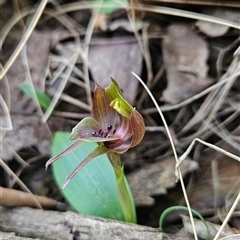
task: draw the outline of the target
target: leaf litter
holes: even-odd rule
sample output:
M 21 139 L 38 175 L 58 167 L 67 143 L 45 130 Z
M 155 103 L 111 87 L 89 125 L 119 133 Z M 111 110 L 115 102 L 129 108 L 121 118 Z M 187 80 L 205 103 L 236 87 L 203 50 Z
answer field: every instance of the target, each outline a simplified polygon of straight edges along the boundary
M 121 89 L 124 95 L 129 102 L 129 103 L 134 105 L 134 102 L 136 98 L 138 87 L 138 82 L 135 78 L 130 72 L 133 71 L 140 75 L 142 67 L 142 57 L 140 48 L 138 44 L 134 38 L 130 37 L 124 39 L 122 38 L 113 38 L 97 40 L 91 44 L 89 54 L 90 70 L 94 81 L 104 88 L 108 86 L 110 82 L 109 76 L 116 78 L 121 79 L 120 84 Z
M 167 35 L 163 41 L 163 55 L 166 72 L 168 80 L 167 87 L 163 92 L 162 100 L 174 104 L 178 103 L 187 99 L 191 97 L 200 92 L 209 86 L 214 81 L 208 77 L 208 70 L 207 61 L 209 53 L 207 42 L 192 30 L 190 26 L 178 24 L 173 24 L 168 27 Z
M 161 43 L 163 32 L 159 32 L 160 40 L 157 34 L 147 35 L 150 31 L 137 29 L 139 36 L 148 38 L 147 44 L 143 45 L 146 51 L 154 49 L 154 55 L 159 56 L 159 63 L 152 59 L 147 64 L 151 63 L 154 77 L 157 73 L 160 61 L 165 70 L 165 74 L 160 75 L 157 82 L 148 81 L 149 87 L 160 96 L 158 103 L 164 108 L 190 99 L 203 91 L 216 82 L 231 78 L 231 84 L 217 87 L 213 95 L 212 91 L 201 97 L 177 108 L 173 111 L 165 110 L 165 115 L 174 135 L 178 154 L 181 155 L 195 137 L 209 141 L 217 146 L 221 140 L 221 148 L 234 152 L 239 144 L 238 134 L 233 132 L 239 122 L 237 90 L 240 84 L 237 80 L 239 68 L 239 53 L 235 53 L 238 35 L 234 29 L 228 27 L 223 30 L 216 28 L 216 32 L 209 33 L 200 22 L 180 19 L 177 24 L 170 16 L 168 23 L 159 21 L 159 29 L 167 31 Z M 126 21 L 118 26 L 108 25 L 102 34 L 100 29 L 93 31 L 88 60 L 91 82 L 95 81 L 104 87 L 105 81 L 111 76 L 117 79 L 126 97 L 136 104 L 143 91 L 136 80 L 129 74 L 132 70 L 145 79 L 149 69 L 142 60 L 146 61 L 146 55 L 142 56 L 141 50 L 133 36 L 129 31 L 129 26 L 125 27 Z M 136 198 L 137 207 L 146 204 L 152 204 L 152 210 L 158 208 L 162 197 L 166 197 L 168 203 L 182 204 L 182 194 L 179 185 L 174 183 L 174 163 L 166 135 L 160 131 L 153 131 L 154 137 L 159 136 L 159 140 L 152 137 L 144 139 L 142 145 L 149 147 L 146 155 L 140 145 L 131 156 L 131 161 L 124 159 L 125 166 L 132 183 L 132 190 Z M 212 163 L 212 171 L 220 175 L 211 176 L 211 161 L 216 158 L 217 154 L 213 153 L 210 158 L 206 158 L 209 149 L 197 144 L 190 155 L 190 160 L 183 161 L 182 171 L 183 175 L 187 174 L 186 180 L 188 184 L 190 201 L 200 205 L 199 211 L 210 209 L 212 220 L 217 217 L 219 225 L 224 218 L 218 218 L 217 211 L 226 204 L 229 210 L 234 201 L 229 201 L 228 194 L 228 186 L 238 182 L 234 177 L 228 179 L 229 172 L 238 171 L 239 166 L 228 158 L 219 158 L 219 162 L 225 162 L 217 167 Z M 21 55 L 15 62 L 7 75 L 10 87 L 11 101 L 10 115 L 14 128 L 13 132 L 8 132 L 3 139 L 4 144 L 8 143 L 16 152 L 28 146 L 37 146 L 40 154 L 49 153 L 48 147 L 51 135 L 48 129 L 41 122 L 41 114 L 35 104 L 21 93 L 18 86 L 26 80 L 26 69 L 22 64 Z M 51 80 L 53 76 L 58 83 L 66 74 L 64 67 L 56 74 L 62 64 L 69 65 L 70 61 L 66 63 L 66 57 L 71 52 L 71 48 L 63 48 L 67 44 L 75 46 L 73 31 L 60 31 L 54 36 L 45 30 L 42 23 L 43 30 L 34 32 L 27 45 L 27 56 L 32 84 L 49 93 L 54 93 Z M 88 110 L 86 102 L 85 87 L 92 88 L 93 85 L 87 87 L 83 66 L 86 59 L 82 59 L 83 53 L 76 63 L 70 75 L 69 80 L 60 97 L 59 101 L 56 105 L 57 113 L 62 113 L 62 124 L 54 126 L 59 130 L 73 126 L 72 121 L 81 119 L 82 114 L 87 114 Z M 148 129 L 157 129 L 163 126 L 154 111 L 144 111 L 153 108 L 146 94 L 138 110 L 143 112 Z M 156 24 L 156 15 L 148 13 L 148 15 L 138 15 L 140 20 Z M 159 218 L 150 211 L 146 214 L 153 216 L 148 218 L 149 222 L 139 222 L 143 224 L 157 226 L 153 219 Z M 74 110 L 80 114 L 69 118 L 70 113 L 65 114 L 62 110 L 74 106 Z M 8 160 L 10 165 L 14 166 L 13 161 L 9 160 L 14 156 L 9 152 L 4 152 L 4 160 Z M 191 190 L 201 193 L 202 200 L 192 198 Z M 205 192 L 202 184 L 207 183 L 213 186 Z M 239 222 L 233 216 L 231 222 L 235 228 Z M 229 46 L 228 51 L 220 54 L 222 46 Z M 114 15 L 115 19 L 127 17 L 121 13 Z M 202 6 L 201 11 L 212 15 L 207 8 Z M 78 21 L 76 15 L 70 15 L 71 21 Z M 56 122 L 55 118 L 51 116 L 47 123 Z M 217 55 L 213 56 L 213 49 L 220 49 Z M 228 10 L 222 9 L 222 14 L 229 15 Z M 210 34 L 214 34 L 215 40 L 208 39 Z M 221 75 L 217 76 L 215 70 L 217 66 Z M 208 198 L 212 192 L 217 193 L 213 198 Z M 75 3 L 76 13 L 80 12 Z M 226 58 L 233 60 L 231 65 Z M 226 17 L 226 19 L 237 21 L 232 18 Z M 235 46 L 230 44 L 236 40 Z M 222 35 L 226 38 L 216 38 Z M 203 209 L 201 202 L 206 205 Z M 86 19 L 81 19 L 79 24 Z M 110 14 L 108 21 L 112 19 Z M 208 175 L 204 174 L 208 169 Z M 145 182 L 143 176 L 147 176 Z

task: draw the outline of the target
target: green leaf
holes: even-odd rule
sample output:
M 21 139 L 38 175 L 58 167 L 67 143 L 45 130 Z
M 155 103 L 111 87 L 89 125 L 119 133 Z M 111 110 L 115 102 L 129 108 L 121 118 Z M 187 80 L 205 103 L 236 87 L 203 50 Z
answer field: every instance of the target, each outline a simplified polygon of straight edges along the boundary
M 35 93 L 37 98 L 37 99 L 40 105 L 43 109 L 47 109 L 51 101 L 50 97 L 43 92 L 39 89 L 35 87 L 34 88 L 34 92 L 31 86 L 26 84 L 22 84 L 21 83 L 20 88 L 27 96 L 33 100 L 35 99 Z
M 119 200 L 116 178 L 113 168 L 106 155 L 105 154 L 95 158 L 90 162 L 78 173 L 74 177 L 62 191 L 62 193 L 65 198 L 74 209 L 80 213 L 84 214 L 97 216 L 124 221 L 126 220 Z M 73 151 L 52 164 L 53 175 L 58 186 L 60 189 L 68 176 L 81 161 L 85 159 L 87 155 L 93 151 L 97 147 L 97 143 L 91 142 L 86 142 Z M 70 133 L 66 132 L 56 132 L 53 139 L 51 153 L 53 157 L 71 145 L 73 143 L 69 139 Z
M 100 12 L 106 14 L 110 14 L 117 10 L 119 7 L 125 3 L 126 3 L 126 0 L 101 0 L 103 1 L 96 0 L 92 0 L 93 4 L 93 6 L 97 9 L 99 9 L 99 5 L 100 7 L 101 5 Z

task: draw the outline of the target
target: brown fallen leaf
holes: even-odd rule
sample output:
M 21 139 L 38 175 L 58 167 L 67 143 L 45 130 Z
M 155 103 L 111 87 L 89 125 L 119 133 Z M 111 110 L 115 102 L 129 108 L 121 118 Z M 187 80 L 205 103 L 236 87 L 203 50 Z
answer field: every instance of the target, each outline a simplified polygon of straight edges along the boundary
M 110 76 L 117 80 L 122 90 L 124 95 L 128 101 L 132 104 L 134 103 L 137 92 L 138 82 L 135 77 L 131 73 L 131 71 L 135 72 L 137 75 L 141 75 L 142 65 L 142 56 L 140 48 L 138 44 L 134 38 L 130 37 L 126 38 L 111 38 L 99 40 L 94 40 L 90 48 L 89 55 L 90 68 L 93 79 L 95 81 L 102 87 L 107 87 L 110 83 Z
M 208 237 L 208 233 L 206 227 L 202 221 L 197 219 L 194 219 L 194 223 L 197 235 L 202 239 L 207 239 Z M 238 240 L 240 231 L 231 229 L 230 227 L 224 227 L 224 228 L 221 232 L 218 239 L 231 236 L 231 238 L 227 238 L 233 240 Z M 182 217 L 184 228 L 185 231 L 191 234 L 193 234 L 193 228 L 189 217 L 184 215 L 180 216 Z M 214 224 L 210 222 L 207 221 L 206 223 L 209 229 L 210 233 L 210 239 L 213 239 L 220 227 L 220 225 Z M 235 236 L 234 237 L 235 234 L 239 234 Z
M 173 24 L 168 27 L 168 34 L 163 41 L 162 45 L 163 49 L 164 64 L 166 68 L 168 85 L 164 91 L 161 100 L 174 104 L 183 101 L 201 91 L 210 85 L 213 81 L 207 77 L 208 67 L 206 62 L 208 58 L 209 53 L 207 43 L 190 28 L 189 26 L 181 24 Z
M 1 206 L 10 207 L 22 206 L 37 207 L 36 204 L 36 200 L 37 200 L 42 207 L 47 208 L 56 208 L 56 207 L 58 203 L 57 201 L 50 198 L 48 198 L 44 196 L 32 195 L 29 193 L 13 189 L 3 188 L 5 187 L 0 187 L 0 204 Z M 36 199 L 35 201 L 34 198 Z
M 231 8 L 204 8 L 203 13 L 204 14 L 216 17 L 235 22 L 240 24 L 240 17 L 239 10 Z M 230 27 L 225 25 L 213 23 L 201 20 L 196 21 L 196 25 L 202 32 L 211 37 L 218 37 L 224 35 L 228 31 Z
M 12 120 L 13 130 L 7 132 L 4 137 L 2 142 L 0 142 L 1 146 L 0 150 L 0 154 L 3 159 L 6 160 L 12 159 L 14 155 L 13 151 L 18 151 L 23 148 L 27 148 L 33 146 L 35 146 L 40 153 L 44 155 L 49 154 L 50 148 L 51 135 L 47 127 L 47 125 L 41 122 L 41 117 L 36 114 L 30 114 L 26 115 L 18 114 L 12 114 L 11 116 Z M 48 124 L 51 130 L 62 129 L 66 129 L 67 124 L 67 119 L 55 118 L 50 118 L 47 124 Z M 4 116 L 0 116 L 0 122 L 3 117 Z
M 33 85 L 43 91 L 45 90 L 45 80 L 49 54 L 52 48 L 61 40 L 65 38 L 70 36 L 70 33 L 66 31 L 52 31 L 54 32 L 44 31 L 42 32 L 34 31 L 31 36 L 27 43 L 26 48 L 27 61 L 29 65 L 29 69 Z M 29 102 L 29 98 L 23 94 L 19 87 L 27 78 L 26 68 L 23 63 L 22 55 L 20 54 L 15 61 L 12 66 L 9 70 L 7 74 L 7 78 L 9 83 L 11 103 L 11 112 L 20 112 L 27 109 L 31 111 L 36 108 Z
M 239 180 L 240 166 L 238 162 L 230 158 L 225 156 L 217 157 L 217 153 L 201 157 L 199 161 L 200 169 L 201 173 L 192 191 L 189 195 L 189 200 L 191 203 L 192 208 L 193 208 L 200 212 L 204 212 L 212 216 L 216 215 L 220 216 L 222 213 L 223 217 L 229 210 L 232 206 L 233 202 L 236 198 L 237 193 L 239 192 L 240 186 Z M 233 215 L 230 220 L 232 226 L 239 229 L 239 218 Z M 238 204 L 235 210 L 236 212 L 240 210 L 240 205 Z M 218 214 L 215 212 L 218 208 Z
M 136 206 L 149 206 L 154 204 L 154 199 L 152 196 L 163 194 L 165 194 L 169 188 L 173 188 L 176 184 L 175 179 L 176 181 L 175 170 L 175 160 L 172 156 L 168 158 L 160 161 L 156 163 L 146 165 L 145 167 L 141 169 L 129 174 L 127 177 L 133 196 Z M 181 166 L 181 172 L 184 177 L 188 172 L 192 172 L 198 168 L 198 163 L 192 160 L 186 159 L 186 161 L 182 162 Z
M 142 20 L 138 19 L 134 22 L 134 27 L 129 20 L 125 19 L 117 19 L 113 21 L 108 25 L 102 25 L 101 28 L 102 31 L 112 31 L 123 30 L 128 32 L 132 32 L 141 30 L 143 26 L 143 24 Z

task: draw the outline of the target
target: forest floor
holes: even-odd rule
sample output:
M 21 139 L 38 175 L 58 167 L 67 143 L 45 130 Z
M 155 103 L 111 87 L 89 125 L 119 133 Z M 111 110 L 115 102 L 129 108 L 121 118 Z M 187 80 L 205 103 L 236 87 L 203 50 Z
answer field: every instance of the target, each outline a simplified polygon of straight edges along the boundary
M 51 1 L 40 11 L 45 1 L 40 1 L 35 5 L 35 1 L 1 1 L 1 34 L 0 38 L 1 52 L 0 100 L 1 108 L 1 153 L 0 184 L 6 190 L 14 189 L 24 191 L 28 188 L 32 194 L 48 197 L 64 204 L 64 209 L 75 211 L 66 202 L 54 181 L 51 170 L 45 171 L 45 163 L 50 158 L 52 137 L 58 131 L 69 131 L 82 119 L 91 115 L 92 97 L 95 82 L 104 88 L 110 84 L 110 77 L 114 78 L 119 84 L 125 98 L 142 114 L 146 127 L 146 133 L 140 144 L 121 155 L 124 168 L 133 196 L 136 207 L 137 224 L 158 228 L 160 214 L 168 207 L 186 205 L 186 198 L 183 193 L 184 187 L 191 207 L 196 210 L 210 223 L 228 230 L 228 234 L 240 234 L 240 190 L 240 93 L 240 33 L 239 3 L 232 4 L 228 1 L 223 1 L 223 6 L 201 4 L 197 1 L 193 4 L 170 1 L 130 1 L 130 5 L 115 5 L 108 8 L 109 13 L 93 8 L 91 2 L 56 0 Z M 184 211 L 175 211 L 167 216 L 164 222 L 164 232 L 189 237 L 184 231 L 181 214 L 188 214 Z M 36 98 L 27 96 L 21 89 L 22 84 L 38 89 L 50 97 L 50 103 L 44 108 Z M 179 170 L 184 181 L 176 181 L 176 160 L 169 137 L 170 133 L 178 157 L 182 156 L 194 140 L 194 144 L 181 163 Z M 132 73 L 143 79 L 160 107 L 169 129 L 167 131 L 158 110 L 146 90 Z M 6 192 L 8 205 L 14 206 L 18 205 L 10 193 Z

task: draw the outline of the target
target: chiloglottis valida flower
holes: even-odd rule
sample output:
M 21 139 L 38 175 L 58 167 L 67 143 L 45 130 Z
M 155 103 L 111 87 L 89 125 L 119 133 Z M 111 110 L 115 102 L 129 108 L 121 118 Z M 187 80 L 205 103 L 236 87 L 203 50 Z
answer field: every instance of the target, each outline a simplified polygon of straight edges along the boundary
M 83 119 L 74 127 L 70 136 L 70 140 L 77 140 L 72 145 L 56 156 L 47 161 L 45 166 L 47 170 L 49 165 L 70 152 L 85 142 L 96 142 L 98 145 L 95 150 L 88 155 L 73 171 L 67 178 L 63 185 L 62 190 L 69 182 L 89 161 L 98 156 L 104 154 L 108 155 L 113 166 L 114 169 L 116 165 L 113 159 L 120 159 L 116 157 L 110 157 L 112 156 L 126 152 L 128 149 L 133 147 L 140 143 L 145 133 L 145 127 L 143 119 L 139 112 L 134 108 L 125 100 L 117 83 L 113 78 L 112 81 L 108 87 L 104 89 L 95 84 L 93 99 L 92 116 Z M 117 164 L 119 168 L 119 163 L 117 163 Z

